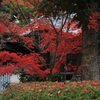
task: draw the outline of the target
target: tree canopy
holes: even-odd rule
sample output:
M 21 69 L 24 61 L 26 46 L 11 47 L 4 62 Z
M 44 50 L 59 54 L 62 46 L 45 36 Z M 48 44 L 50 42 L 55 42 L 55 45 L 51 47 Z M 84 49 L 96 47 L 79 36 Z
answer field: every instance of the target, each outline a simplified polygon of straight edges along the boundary
M 98 30 L 100 26 L 100 16 L 99 18 L 100 13 L 98 12 L 93 12 L 93 9 L 91 9 L 90 0 L 37 0 L 9 0 L 5 0 L 0 4 L 5 5 L 9 8 L 9 13 L 4 13 L 5 11 L 0 15 L 0 39 L 1 43 L 0 64 L 0 74 L 4 74 L 6 73 L 11 74 L 20 72 L 24 69 L 26 73 L 33 75 L 36 74 L 41 74 L 43 79 L 44 76 L 45 78 L 47 74 L 54 74 L 52 73 L 60 72 L 60 68 L 65 66 L 65 71 L 70 71 L 71 69 L 81 71 L 81 67 L 77 67 L 80 65 L 76 63 L 76 65 L 72 65 L 71 61 L 68 63 L 66 63 L 68 59 L 68 54 L 72 53 L 74 54 L 81 53 L 82 49 L 82 35 L 85 33 L 82 33 L 82 29 L 89 29 L 93 29 Z M 12 16 L 10 15 L 16 10 L 20 11 L 16 14 L 20 14 L 23 19 L 26 23 L 15 24 L 12 20 Z M 58 22 L 60 19 L 60 27 L 57 27 L 54 21 Z M 30 13 L 31 8 L 32 8 L 31 16 L 27 13 Z M 7 14 L 8 14 L 10 18 L 8 18 Z M 73 31 L 77 31 L 77 35 L 75 32 Z M 78 58 L 77 63 L 78 61 L 81 58 Z M 15 9 L 13 12 L 13 8 Z M 32 14 L 33 11 L 34 14 Z M 11 12 L 10 10 L 11 7 Z M 72 19 L 71 17 L 72 14 Z

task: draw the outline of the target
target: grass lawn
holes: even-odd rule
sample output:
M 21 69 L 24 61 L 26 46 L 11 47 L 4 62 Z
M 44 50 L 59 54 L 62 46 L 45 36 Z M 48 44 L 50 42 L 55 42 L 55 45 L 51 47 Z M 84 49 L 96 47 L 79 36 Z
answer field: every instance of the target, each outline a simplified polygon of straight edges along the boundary
M 11 100 L 9 99 L 14 100 L 100 100 L 100 81 L 84 81 L 86 80 L 79 82 L 65 82 L 67 83 L 61 82 L 48 82 L 50 81 L 42 82 L 29 82 L 23 83 L 12 85 L 12 86 L 7 88 L 2 95 L 2 92 L 0 93 L 2 98 L 0 98 L 0 100 Z

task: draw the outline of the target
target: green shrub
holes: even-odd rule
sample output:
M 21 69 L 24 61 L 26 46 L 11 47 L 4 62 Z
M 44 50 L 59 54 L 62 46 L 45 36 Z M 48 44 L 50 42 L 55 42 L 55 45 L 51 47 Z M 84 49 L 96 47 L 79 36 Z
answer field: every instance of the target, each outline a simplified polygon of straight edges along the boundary
M 40 82 L 43 81 L 41 82 L 46 81 L 45 77 L 43 80 L 39 74 L 35 74 L 32 76 L 28 74 L 27 75 L 23 69 L 20 73 L 16 73 L 20 76 L 19 77 L 20 82 L 24 83 L 25 82 L 36 82 L 36 81 Z M 56 82 L 54 81 L 63 82 L 64 80 L 64 76 L 63 76 L 59 73 L 55 73 L 51 75 L 49 73 L 48 75 L 48 81 L 49 81 Z
M 2 96 L 2 99 L 0 100 L 100 100 L 100 81 L 84 81 L 80 82 L 67 82 L 65 85 L 64 82 L 39 82 L 25 83 L 14 85 L 10 87 L 8 87 L 6 91 L 5 90 Z
M 22 72 L 17 73 L 15 73 L 19 75 L 19 78 L 20 82 L 24 83 L 25 82 L 30 82 L 41 81 L 41 76 L 38 74 L 31 75 L 27 74 L 26 73 L 24 69 L 22 70 L 20 71 Z
M 64 76 L 63 76 L 59 73 L 58 72 L 53 74 L 52 75 L 48 74 L 48 80 L 53 82 L 57 81 L 60 82 L 64 82 Z

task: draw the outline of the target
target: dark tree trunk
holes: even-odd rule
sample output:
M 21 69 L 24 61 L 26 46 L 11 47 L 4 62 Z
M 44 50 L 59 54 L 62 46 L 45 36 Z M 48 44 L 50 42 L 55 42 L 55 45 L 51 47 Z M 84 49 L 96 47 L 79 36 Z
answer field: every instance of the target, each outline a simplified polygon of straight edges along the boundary
M 82 58 L 82 80 L 100 80 L 100 50 L 99 46 L 100 42 L 99 37 L 100 37 L 99 35 L 99 31 L 91 30 L 86 30 L 85 32 L 84 30 L 83 39 L 83 43 Z
M 100 80 L 100 30 L 87 29 L 83 29 L 83 43 L 82 58 L 82 80 Z M 99 4 L 100 0 L 90 0 L 90 7 L 91 11 L 95 12 L 99 12 L 100 11 L 100 7 Z
M 72 77 L 70 81 L 75 81 L 78 70 L 79 65 L 80 67 L 81 57 L 82 57 L 81 53 L 78 53 L 78 55 L 76 61 L 76 68 Z

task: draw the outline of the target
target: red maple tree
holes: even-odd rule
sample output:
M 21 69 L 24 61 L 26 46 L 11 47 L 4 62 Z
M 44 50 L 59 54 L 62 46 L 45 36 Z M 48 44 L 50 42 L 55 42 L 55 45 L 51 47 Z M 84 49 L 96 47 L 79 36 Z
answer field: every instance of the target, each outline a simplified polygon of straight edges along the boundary
M 78 30 L 77 34 L 73 34 L 73 32 L 67 32 L 61 31 L 58 36 L 58 44 L 56 43 L 57 41 L 57 35 L 52 27 L 52 25 L 43 23 L 43 20 L 49 22 L 50 21 L 45 18 L 41 18 L 43 19 L 35 19 L 35 23 L 34 21 L 28 26 L 24 28 L 19 27 L 14 25 L 13 23 L 8 21 L 3 21 L 1 18 L 1 22 L 2 28 L 0 32 L 1 36 L 3 36 L 5 32 L 5 34 L 9 34 L 8 37 L 10 37 L 10 39 L 11 42 L 17 42 L 20 40 L 21 40 L 25 47 L 29 49 L 31 53 L 29 54 L 22 55 L 21 53 L 12 53 L 5 51 L 7 52 L 1 52 L 0 55 L 1 64 L 0 62 L 1 68 L 1 74 L 9 73 L 12 74 L 16 72 L 20 72 L 23 68 L 24 69 L 27 71 L 25 72 L 32 75 L 35 74 L 40 74 L 43 76 L 50 73 L 50 71 L 52 68 L 52 72 L 54 73 L 59 71 L 59 69 L 61 66 L 66 60 L 66 54 L 69 53 L 76 53 L 81 50 L 81 41 L 82 43 L 81 36 L 81 30 Z M 34 39 L 33 37 L 29 37 L 25 36 L 27 33 L 28 35 L 28 30 L 32 31 L 36 31 L 40 30 L 43 32 L 39 35 L 41 39 L 40 42 L 39 46 L 40 44 L 41 53 L 53 52 L 56 53 L 56 56 L 54 60 L 53 67 L 51 68 L 46 68 L 48 69 L 43 70 L 40 68 L 46 65 L 45 61 L 41 55 L 41 54 L 35 52 L 30 49 L 35 47 L 33 46 L 37 45 L 34 43 Z M 77 23 L 75 22 L 74 21 L 70 27 L 70 29 L 75 30 L 77 30 L 76 25 Z M 5 42 L 9 40 L 9 38 L 2 38 L 1 43 Z M 59 30 L 60 29 L 55 27 L 55 28 L 58 32 Z M 10 36 L 10 34 L 14 35 L 11 37 Z M 9 24 L 9 27 L 7 27 L 7 24 Z M 23 35 L 24 32 L 26 34 L 24 35 Z M 34 33 L 37 34 L 37 33 L 38 32 Z M 67 21 L 66 24 L 68 23 Z M 64 28 L 65 29 L 66 25 Z M 67 70 L 69 70 L 68 68 Z
M 9 40 L 12 42 L 19 42 L 21 39 L 21 42 L 25 48 L 26 48 L 31 52 L 28 54 L 23 55 L 22 53 L 13 53 L 6 51 L 0 53 L 0 74 L 6 74 L 4 73 L 12 74 L 16 72 L 20 72 L 23 69 L 25 69 L 26 73 L 30 74 L 31 75 L 37 74 L 41 74 L 43 77 L 50 73 L 60 72 L 59 71 L 59 69 L 67 60 L 66 54 L 71 53 L 77 54 L 75 53 L 81 52 L 82 48 L 82 33 L 81 29 L 78 30 L 77 24 L 79 24 L 75 21 L 69 20 L 64 23 L 63 27 L 60 28 L 53 25 L 49 19 L 45 18 L 33 18 L 33 20 L 28 26 L 23 28 L 15 25 L 11 22 L 2 18 L 1 20 L 0 18 L 0 35 L 1 37 L 5 35 L 3 34 L 7 34 L 8 36 L 6 39 L 4 38 L 1 39 L 1 43 L 7 42 Z M 99 19 L 99 14 L 96 14 L 94 12 L 90 18 L 89 28 L 93 28 L 97 29 L 99 25 L 99 20 L 96 19 Z M 51 53 L 51 60 L 49 68 L 47 66 L 47 69 L 42 69 L 43 67 L 47 65 L 46 60 L 42 56 L 43 53 L 49 53 L 47 52 Z M 40 37 L 40 43 L 38 47 L 39 47 L 40 52 L 37 53 L 32 50 L 33 49 L 36 47 L 37 47 L 36 40 L 34 36 L 38 34 L 38 32 L 40 32 L 38 36 Z M 70 67 L 69 67 L 65 70 L 70 71 L 72 66 L 72 68 L 75 70 L 75 66 L 69 64 Z M 27 36 L 25 35 L 30 33 L 29 32 L 33 32 L 33 36 Z M 21 0 L 19 4 L 24 4 L 25 6 L 26 2 L 21 2 Z M 17 0 L 12 3 L 17 4 L 18 4 Z M 77 30 L 77 34 L 76 34 L 72 32 L 76 30 Z M 29 3 L 27 3 L 28 7 L 32 5 Z M 36 4 L 39 2 L 38 1 L 34 3 Z M 71 31 L 68 30 L 70 29 Z M 11 0 L 7 0 L 9 1 Z M 66 66 L 65 64 L 64 66 Z M 8 38 L 9 37 L 11 38 Z M 80 72 L 80 69 L 79 70 Z

